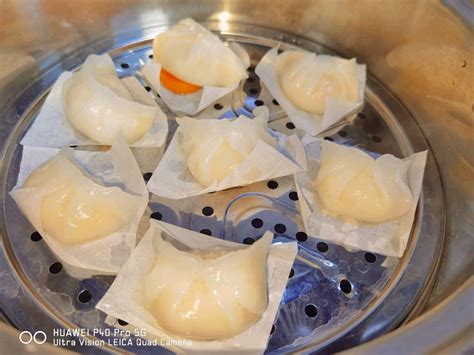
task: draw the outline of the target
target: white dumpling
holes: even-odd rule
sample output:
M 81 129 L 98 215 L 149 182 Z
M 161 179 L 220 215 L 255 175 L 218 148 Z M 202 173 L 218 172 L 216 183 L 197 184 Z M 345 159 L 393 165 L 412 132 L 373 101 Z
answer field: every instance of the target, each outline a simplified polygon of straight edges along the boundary
M 407 173 L 409 162 L 401 160 L 389 154 L 381 156 L 375 160 L 367 154 L 358 149 L 339 145 L 324 140 L 321 144 L 320 167 L 316 180 L 317 190 L 325 207 L 331 212 L 363 221 L 372 222 L 383 222 L 403 216 L 412 207 L 413 197 L 407 182 Z
M 81 170 L 69 161 L 64 155 L 60 153 L 33 171 L 24 183 L 22 190 L 32 195 L 41 196 L 39 204 L 33 205 L 30 199 L 20 199 L 14 194 L 16 201 L 26 216 L 39 210 L 39 222 L 43 231 L 49 236 L 65 244 L 74 244 L 88 242 L 108 235 L 125 227 L 132 219 L 140 203 L 140 198 L 124 192 L 119 187 L 104 187 L 94 182 L 83 174 Z
M 187 117 L 177 118 L 182 134 L 182 146 L 187 158 L 188 168 L 196 180 L 203 186 L 209 186 L 215 181 L 219 182 L 233 171 L 253 150 L 258 140 L 274 147 L 277 141 L 267 132 L 268 110 L 256 110 L 256 116 L 253 120 L 242 115 L 234 119 L 195 119 Z
M 247 248 L 238 250 L 212 249 L 197 252 L 181 251 L 168 242 L 159 237 L 155 264 L 145 279 L 145 303 L 159 326 L 168 333 L 184 338 L 200 340 L 214 340 L 230 338 L 241 333 L 257 321 L 266 309 L 268 299 L 266 269 L 266 261 L 273 237 L 268 231 L 263 237 Z
M 239 57 L 216 36 L 190 18 L 182 20 L 175 25 L 171 27 L 169 31 L 160 34 L 154 39 L 153 46 L 154 57 L 162 67 L 175 76 L 183 81 L 199 86 L 231 87 L 236 85 L 242 80 L 247 78 L 246 66 Z
M 327 98 L 331 97 L 350 102 L 356 102 L 358 98 L 358 82 L 356 76 L 356 59 L 348 60 L 336 57 L 298 51 L 286 51 L 279 56 L 277 67 L 278 78 L 281 88 L 290 101 L 299 108 L 309 113 L 321 115 L 324 113 Z
M 70 78 L 65 81 L 63 88 L 63 103 L 67 118 L 74 128 L 86 136 L 99 143 L 111 145 L 121 133 L 130 145 L 140 139 L 150 130 L 157 112 L 157 107 L 148 106 L 135 101 L 125 85 L 121 81 L 116 74 L 114 64 L 109 56 L 105 54 L 100 56 L 92 55 L 87 58 L 80 70 L 74 73 Z

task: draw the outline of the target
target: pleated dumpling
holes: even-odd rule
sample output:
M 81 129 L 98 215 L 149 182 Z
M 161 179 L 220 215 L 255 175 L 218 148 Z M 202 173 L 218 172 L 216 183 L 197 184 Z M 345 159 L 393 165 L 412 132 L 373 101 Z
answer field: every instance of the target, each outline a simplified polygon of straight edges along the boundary
M 358 99 L 358 83 L 356 75 L 356 59 L 348 60 L 336 57 L 298 51 L 286 51 L 279 56 L 277 67 L 278 77 L 281 88 L 290 101 L 296 106 L 309 113 L 321 115 L 324 113 L 327 98 L 334 98 L 349 102 L 356 102 Z
M 190 18 L 182 20 L 175 25 L 171 27 L 169 31 L 157 35 L 153 43 L 153 51 L 155 59 L 160 63 L 161 67 L 178 79 L 178 84 L 192 84 L 198 87 L 208 86 L 223 87 L 232 87 L 236 85 L 243 79 L 247 78 L 246 66 L 239 57 L 216 36 Z M 161 75 L 163 80 L 163 72 Z
M 403 216 L 412 207 L 413 197 L 407 182 L 407 174 L 409 163 L 388 154 L 375 159 L 358 149 L 343 146 L 324 140 L 321 144 L 320 167 L 316 180 L 317 190 L 325 207 L 331 212 L 363 221 L 372 222 L 383 222 Z
M 195 119 L 187 117 L 177 118 L 179 128 L 182 133 L 182 146 L 187 158 L 188 168 L 196 180 L 203 186 L 208 186 L 215 182 L 219 182 L 233 171 L 253 150 L 259 139 L 271 146 L 276 147 L 276 140 L 267 132 L 268 110 L 258 110 L 254 120 L 242 115 L 234 119 Z
M 159 237 L 155 264 L 146 278 L 145 287 L 145 301 L 148 309 L 162 329 L 173 335 L 189 339 L 204 340 L 216 340 L 230 338 L 241 333 L 260 319 L 267 306 L 268 298 L 266 271 L 267 259 L 273 236 L 269 231 L 262 238 L 247 248 L 237 250 L 211 249 L 194 252 L 178 250 L 175 246 Z
M 131 220 L 140 204 L 140 197 L 129 194 L 116 187 L 105 187 L 94 182 L 89 178 L 65 156 L 60 153 L 33 171 L 24 183 L 23 189 L 30 189 L 32 194 L 42 197 L 39 205 L 30 205 L 31 202 L 16 199 L 17 203 L 25 214 L 35 213 L 39 210 L 41 227 L 49 236 L 65 244 L 77 244 L 92 241 L 108 235 L 125 227 Z
M 65 81 L 63 88 L 63 103 L 67 118 L 73 127 L 81 133 L 99 143 L 111 145 L 121 133 L 129 144 L 133 143 L 141 139 L 151 128 L 157 112 L 157 108 L 136 102 L 127 88 L 117 76 L 114 64 L 109 55 L 92 55 L 87 58 L 80 70 L 74 73 L 70 78 Z

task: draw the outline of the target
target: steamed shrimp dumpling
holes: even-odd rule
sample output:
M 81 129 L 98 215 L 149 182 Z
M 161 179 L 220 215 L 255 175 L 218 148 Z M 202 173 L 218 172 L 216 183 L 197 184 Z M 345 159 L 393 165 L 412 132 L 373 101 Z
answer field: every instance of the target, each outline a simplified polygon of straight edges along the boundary
M 157 111 L 156 107 L 144 105 L 135 101 L 125 85 L 121 81 L 116 74 L 114 65 L 109 55 L 91 55 L 86 60 L 79 71 L 75 72 L 63 85 L 63 103 L 67 118 L 73 127 L 84 135 L 97 142 L 103 144 L 111 145 L 120 134 L 124 136 L 129 144 L 134 143 L 142 138 L 151 128 Z
M 384 155 L 375 160 L 365 153 L 356 148 L 346 147 L 324 140 L 321 144 L 320 168 L 316 180 L 316 188 L 325 207 L 331 212 L 363 221 L 372 222 L 383 222 L 403 216 L 412 207 L 413 197 L 407 182 L 408 162 L 398 159 L 391 155 Z
M 187 158 L 188 168 L 196 180 L 203 186 L 208 186 L 215 182 L 219 182 L 233 171 L 253 150 L 258 140 L 274 147 L 277 141 L 267 132 L 268 111 L 262 110 L 253 120 L 242 115 L 235 119 L 196 119 L 185 117 L 177 119 L 182 135 L 182 146 Z
M 153 49 L 154 57 L 163 68 L 182 81 L 199 86 L 231 87 L 238 84 L 241 80 L 247 78 L 246 67 L 240 58 L 216 36 L 190 18 L 182 20 L 175 25 L 171 27 L 169 31 L 160 34 L 153 40 Z
M 173 335 L 189 339 L 204 340 L 216 340 L 229 338 L 241 333 L 257 321 L 266 309 L 268 296 L 267 292 L 266 261 L 273 235 L 267 232 L 261 239 L 245 249 L 234 250 L 214 249 L 192 252 L 182 251 L 160 237 L 158 241 L 156 261 L 145 282 L 145 301 L 151 314 L 162 329 Z
M 139 197 L 128 194 L 117 187 L 104 187 L 94 182 L 83 174 L 81 170 L 74 165 L 63 154 L 59 154 L 35 170 L 24 183 L 23 188 L 30 188 L 34 194 L 43 194 L 42 204 L 39 206 L 42 229 L 51 237 L 65 244 L 74 244 L 88 242 L 105 236 L 123 228 L 129 223 L 140 203 Z M 19 203 L 23 210 L 37 208 L 36 206 L 23 206 Z
M 358 98 L 358 82 L 356 76 L 356 63 L 355 59 L 348 60 L 341 58 L 324 55 L 319 55 L 297 51 L 286 51 L 279 56 L 277 67 L 277 71 L 280 85 L 283 91 L 288 98 L 294 105 L 307 112 L 314 114 L 323 115 L 326 105 L 326 99 L 330 97 L 339 99 L 343 101 L 356 102 Z

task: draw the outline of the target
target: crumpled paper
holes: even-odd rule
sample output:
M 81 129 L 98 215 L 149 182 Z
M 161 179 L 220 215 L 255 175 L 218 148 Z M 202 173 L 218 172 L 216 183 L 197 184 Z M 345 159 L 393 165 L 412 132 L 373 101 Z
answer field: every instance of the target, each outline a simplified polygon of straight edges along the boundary
M 149 191 L 159 196 L 172 199 L 180 199 L 192 196 L 200 195 L 233 187 L 242 186 L 257 182 L 301 172 L 306 169 L 306 158 L 303 146 L 297 135 L 287 136 L 269 129 L 269 133 L 277 139 L 277 150 L 259 139 L 254 149 L 232 172 L 219 182 L 214 183 L 206 187 L 200 184 L 192 175 L 188 168 L 187 157 L 182 148 L 181 142 L 183 138 L 180 128 L 178 128 L 163 157 L 147 184 Z M 263 106 L 254 110 L 254 115 L 258 115 L 258 110 L 269 110 Z
M 408 170 L 408 184 L 413 197 L 413 203 L 409 211 L 402 217 L 382 223 L 363 222 L 341 216 L 335 216 L 325 209 L 314 184 L 319 170 L 320 144 L 321 140 L 306 135 L 303 140 L 308 159 L 308 171 L 295 175 L 295 182 L 298 194 L 300 197 L 299 202 L 300 210 L 307 234 L 312 236 L 342 245 L 350 249 L 357 249 L 394 257 L 402 257 L 409 239 L 422 186 L 424 171 L 427 155 L 427 151 L 416 153 L 404 159 L 410 162 Z
M 59 77 L 53 86 L 37 116 L 21 141 L 22 145 L 42 147 L 62 148 L 62 147 L 86 145 L 104 145 L 87 137 L 72 126 L 66 116 L 63 104 L 62 90 L 64 82 L 73 75 L 71 72 L 64 72 Z M 133 147 L 160 147 L 165 143 L 168 132 L 168 123 L 167 118 L 155 101 L 148 93 L 135 77 L 131 76 L 121 79 L 133 98 L 138 102 L 144 105 L 156 107 L 156 115 L 152 126 L 149 131 L 138 141 L 130 145 Z
M 142 175 L 132 154 L 125 141 L 121 140 L 114 144 L 108 152 L 77 151 L 69 148 L 60 149 L 24 146 L 17 183 L 10 194 L 35 228 L 41 235 L 50 248 L 62 263 L 68 273 L 73 277 L 84 278 L 100 274 L 117 274 L 130 255 L 136 244 L 137 229 L 148 202 L 148 193 Z M 42 196 L 36 193 L 34 188 L 22 188 L 23 183 L 34 170 L 58 154 L 62 154 L 78 167 L 95 182 L 108 187 L 113 186 L 119 187 L 124 191 L 140 198 L 139 207 L 136 211 L 131 223 L 122 229 L 102 238 L 80 244 L 66 245 L 51 237 L 42 229 L 40 211 Z M 34 207 L 27 207 L 30 203 Z
M 206 86 L 194 93 L 185 95 L 177 95 L 161 86 L 160 78 L 161 66 L 154 58 L 146 63 L 141 70 L 142 74 L 151 87 L 159 94 L 168 107 L 176 113 L 190 115 L 194 116 L 211 104 L 238 88 L 239 82 L 230 88 L 222 87 Z M 250 60 L 247 52 L 240 46 L 236 43 L 227 44 L 248 68 L 250 64 Z
M 181 341 L 182 345 L 171 347 L 174 352 L 198 353 L 223 352 L 255 353 L 260 354 L 265 350 L 273 323 L 284 291 L 287 283 L 289 274 L 298 250 L 296 242 L 272 245 L 267 259 L 268 305 L 260 320 L 251 326 L 244 332 L 232 338 L 220 341 L 208 341 L 186 340 L 172 336 L 160 329 L 155 320 L 140 301 L 145 278 L 155 263 L 155 255 L 153 239 L 162 232 L 191 249 L 206 249 L 214 247 L 224 247 L 234 249 L 248 247 L 240 244 L 215 238 L 173 225 L 162 222 L 151 221 L 150 229 L 143 238 L 107 292 L 97 305 L 96 308 L 116 318 L 123 320 L 140 329 L 146 329 L 148 334 L 145 338 L 150 339 L 154 337 L 160 340 L 159 344 L 167 345 L 171 341 Z
M 323 116 L 309 113 L 298 108 L 289 100 L 280 86 L 276 66 L 278 59 L 278 47 L 275 47 L 265 54 L 265 55 L 258 64 L 255 71 L 258 76 L 272 96 L 276 99 L 282 108 L 297 128 L 305 131 L 310 135 L 314 136 L 328 128 L 350 113 L 363 105 L 365 84 L 366 80 L 366 65 L 356 64 L 356 75 L 359 86 L 358 93 L 358 102 L 349 102 L 334 98 L 327 98 Z

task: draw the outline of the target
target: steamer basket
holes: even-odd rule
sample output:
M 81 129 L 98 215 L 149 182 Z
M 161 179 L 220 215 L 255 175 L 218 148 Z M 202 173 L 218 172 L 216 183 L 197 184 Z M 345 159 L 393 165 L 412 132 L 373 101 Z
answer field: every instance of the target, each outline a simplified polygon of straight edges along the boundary
M 291 176 L 183 200 L 170 200 L 151 195 L 150 201 L 151 217 L 220 238 L 224 236 L 249 245 L 267 230 L 275 231 L 275 241 L 298 240 L 300 252 L 309 262 L 299 259 L 295 262 L 267 348 L 268 352 L 322 351 L 331 352 L 344 350 L 380 336 L 417 316 L 429 301 L 443 252 L 445 237 L 446 207 L 437 151 L 431 148 L 433 135 L 426 137 L 420 124 L 387 86 L 381 69 L 373 58 L 362 52 L 360 61 L 369 61 L 365 104 L 362 110 L 324 133 L 320 137 L 382 154 L 391 153 L 401 158 L 418 151 L 429 150 L 422 191 L 409 243 L 402 258 L 393 258 L 357 250 L 351 250 L 305 234 L 297 206 L 298 196 Z M 77 69 L 90 53 L 110 53 L 120 76 L 136 75 L 172 121 L 169 138 L 176 128 L 173 114 L 140 75 L 139 70 L 152 55 L 151 40 L 158 33 L 164 31 L 179 18 L 191 15 L 228 42 L 237 42 L 245 48 L 251 57 L 249 77 L 238 90 L 215 103 L 197 116 L 234 117 L 240 114 L 250 115 L 254 107 L 264 105 L 270 109 L 270 127 L 283 133 L 299 133 L 277 103 L 261 85 L 253 70 L 264 53 L 280 42 L 282 49 L 300 48 L 321 53 L 358 56 L 357 50 L 348 50 L 347 42 L 340 38 L 341 48 L 329 41 L 306 19 L 299 25 L 286 24 L 277 14 L 275 26 L 271 26 L 272 9 L 260 23 L 258 17 L 269 3 L 238 2 L 234 11 L 223 3 L 207 1 L 197 5 L 180 1 L 172 4 L 130 3 L 121 7 L 106 1 L 119 12 L 99 15 L 111 21 L 106 32 L 97 23 L 90 26 L 101 28 L 100 35 L 81 38 L 76 44 L 67 29 L 64 37 L 55 37 L 60 49 L 39 51 L 36 62 L 25 66 L 15 79 L 8 78 L 3 81 L 4 96 L 0 121 L 0 143 L 3 147 L 1 182 L 2 215 L 0 225 L 3 242 L 0 258 L 0 303 L 5 319 L 20 330 L 44 331 L 51 342 L 57 329 L 89 329 L 88 339 L 104 339 L 108 345 L 81 346 L 79 342 L 61 345 L 71 350 L 96 353 L 118 351 L 157 353 L 169 352 L 161 347 L 120 346 L 121 337 L 113 335 L 113 328 L 105 324 L 105 314 L 94 308 L 114 279 L 110 276 L 98 276 L 80 280 L 69 276 L 38 234 L 22 215 L 8 193 L 15 185 L 22 153 L 19 141 L 37 114 L 51 86 L 62 71 Z M 156 163 L 144 157 L 141 162 L 144 179 L 148 179 Z M 43 12 L 59 11 L 60 3 L 44 1 Z M 87 22 L 79 15 L 65 18 L 78 20 L 72 26 L 84 29 Z M 315 12 L 314 4 L 298 1 L 296 5 Z M 282 1 L 281 5 L 295 21 L 299 17 Z M 116 328 L 128 328 L 124 321 L 114 320 Z M 328 12 L 332 7 L 323 3 L 320 7 Z M 352 6 L 340 0 L 339 6 Z M 249 10 L 247 21 L 242 14 Z M 304 25 L 312 31 L 303 32 Z M 122 20 L 127 26 L 119 28 Z M 73 8 L 81 5 L 73 1 Z

